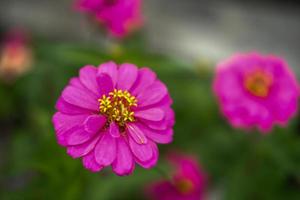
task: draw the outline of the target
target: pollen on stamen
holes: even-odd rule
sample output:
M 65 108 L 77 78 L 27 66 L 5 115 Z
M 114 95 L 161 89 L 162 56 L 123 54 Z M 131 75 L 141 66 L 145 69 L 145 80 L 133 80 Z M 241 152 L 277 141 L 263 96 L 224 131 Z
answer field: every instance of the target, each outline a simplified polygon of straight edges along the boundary
M 134 112 L 132 111 L 132 107 L 136 107 L 137 105 L 137 101 L 136 97 L 132 96 L 128 91 L 119 90 L 115 89 L 113 91 L 108 94 L 108 96 L 104 95 L 98 100 L 100 104 L 99 109 L 100 113 L 106 116 L 107 116 L 109 122 L 116 122 L 119 126 L 123 126 L 128 122 L 133 122 L 135 121 Z

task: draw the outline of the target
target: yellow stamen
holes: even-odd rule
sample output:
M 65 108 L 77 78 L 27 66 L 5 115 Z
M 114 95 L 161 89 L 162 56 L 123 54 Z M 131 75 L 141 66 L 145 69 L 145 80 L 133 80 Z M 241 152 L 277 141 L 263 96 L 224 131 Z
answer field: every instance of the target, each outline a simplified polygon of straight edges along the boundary
M 269 92 L 273 82 L 272 76 L 264 71 L 260 70 L 256 70 L 252 72 L 248 74 L 247 74 L 244 80 L 244 87 L 252 94 L 258 97 L 264 97 L 268 96 Z
M 137 106 L 137 99 L 133 96 L 127 91 L 120 90 L 114 89 L 115 90 L 111 92 L 107 95 L 109 96 L 104 95 L 98 100 L 100 104 L 99 109 L 100 113 L 107 116 L 109 122 L 116 122 L 118 125 L 123 126 L 128 122 L 135 122 L 134 113 L 131 109 Z

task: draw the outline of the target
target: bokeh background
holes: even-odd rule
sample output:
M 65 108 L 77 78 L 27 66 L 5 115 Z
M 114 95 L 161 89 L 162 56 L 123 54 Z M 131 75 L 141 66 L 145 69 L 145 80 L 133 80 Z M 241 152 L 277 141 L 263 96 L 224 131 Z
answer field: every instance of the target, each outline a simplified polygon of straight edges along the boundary
M 265 0 L 259 1 L 209 0 L 144 0 L 145 25 L 142 30 L 120 44 L 108 37 L 93 23 L 85 16 L 75 11 L 72 0 L 0 0 L 0 33 L 2 37 L 11 29 L 17 28 L 25 31 L 29 39 L 29 46 L 33 52 L 33 64 L 30 71 L 10 81 L 0 80 L 0 199 L 99 199 L 103 200 L 148 199 L 143 193 L 144 185 L 162 176 L 155 169 L 147 170 L 139 168 L 130 177 L 117 177 L 108 169 L 96 174 L 91 173 L 82 167 L 80 160 L 74 160 L 67 155 L 64 149 L 57 144 L 51 121 L 57 97 L 70 78 L 77 75 L 79 68 L 86 64 L 97 65 L 105 61 L 131 62 L 141 66 L 150 66 L 167 85 L 174 100 L 176 119 L 174 142 L 169 145 L 160 145 L 161 154 L 158 167 L 162 169 L 168 169 L 163 157 L 168 150 L 173 149 L 196 155 L 209 177 L 209 183 L 207 187 L 207 199 L 227 199 L 231 200 L 252 199 L 300 199 L 300 124 L 299 117 L 295 117 L 286 128 L 275 128 L 270 135 L 262 136 L 258 133 L 247 133 L 231 128 L 220 114 L 211 87 L 214 66 L 217 62 L 236 52 L 256 51 L 275 54 L 284 57 L 299 77 L 300 49 L 299 41 L 300 31 L 300 4 L 295 1 L 279 1 Z

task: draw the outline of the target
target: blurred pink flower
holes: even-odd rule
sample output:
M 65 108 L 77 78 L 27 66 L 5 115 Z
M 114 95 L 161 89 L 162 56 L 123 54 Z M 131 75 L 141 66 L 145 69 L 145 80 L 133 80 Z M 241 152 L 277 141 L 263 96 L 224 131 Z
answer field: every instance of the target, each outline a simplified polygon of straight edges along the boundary
M 229 121 L 234 127 L 248 129 L 256 127 L 264 133 L 270 132 L 274 124 L 286 125 L 288 121 L 297 111 L 299 96 L 299 86 L 294 74 L 289 68 L 285 61 L 275 56 L 265 56 L 255 53 L 248 54 L 237 54 L 230 58 L 218 64 L 213 87 L 222 111 Z
M 141 0 L 79 0 L 77 6 L 80 11 L 87 12 L 93 16 L 106 27 L 112 36 L 120 38 L 125 36 L 141 26 L 143 22 L 141 11 Z
M 200 200 L 204 198 L 206 183 L 207 185 L 207 179 L 206 175 L 198 164 L 196 160 L 192 157 L 178 154 L 171 154 L 168 158 L 171 165 L 175 170 L 171 181 L 165 180 L 159 181 L 152 184 L 147 188 L 147 193 L 151 199 L 156 200 Z
M 138 69 L 135 65 L 126 63 L 118 66 L 113 62 L 108 62 L 96 67 L 88 65 L 80 69 L 79 76 L 71 79 L 69 83 L 63 91 L 56 105 L 57 111 L 53 117 L 53 121 L 57 138 L 59 144 L 67 148 L 67 153 L 74 158 L 82 157 L 83 165 L 88 169 L 95 172 L 99 171 L 104 167 L 111 165 L 114 172 L 118 175 L 128 175 L 132 173 L 136 162 L 141 166 L 145 168 L 150 168 L 157 164 L 159 153 L 156 143 L 166 144 L 172 142 L 174 119 L 174 113 L 171 107 L 172 101 L 169 95 L 166 87 L 161 81 L 157 79 L 156 74 L 148 68 L 144 68 Z
M 32 51 L 28 44 L 28 40 L 27 35 L 24 31 L 18 29 L 14 29 L 10 31 L 9 31 L 4 38 L 0 51 L 0 74 L 1 78 L 7 80 L 5 81 L 10 81 L 30 70 L 30 69 L 32 65 Z

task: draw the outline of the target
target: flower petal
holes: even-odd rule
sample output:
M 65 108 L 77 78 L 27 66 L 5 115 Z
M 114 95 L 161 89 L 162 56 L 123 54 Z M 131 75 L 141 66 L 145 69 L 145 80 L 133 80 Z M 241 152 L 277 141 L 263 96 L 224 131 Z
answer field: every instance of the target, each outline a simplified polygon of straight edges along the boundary
M 145 110 L 141 110 L 135 111 L 135 112 L 134 116 L 138 118 L 141 118 L 145 120 L 154 121 L 161 121 L 164 117 L 164 111 L 158 108 L 153 108 Z
M 156 144 L 150 140 L 149 140 L 148 144 L 151 148 L 152 153 L 152 157 L 150 159 L 146 160 L 140 160 L 137 156 L 135 161 L 141 166 L 147 169 L 151 168 L 156 165 L 156 164 L 158 160 L 159 155 L 158 148 Z
M 149 121 L 145 120 L 139 120 L 142 122 L 148 127 L 155 130 L 166 130 L 169 126 L 168 127 L 168 122 L 165 120 L 158 122 Z
M 173 127 L 175 123 L 175 114 L 173 110 L 173 108 L 172 110 L 169 106 L 169 108 L 165 109 L 165 119 L 169 127 Z
M 53 117 L 52 120 L 56 133 L 59 134 L 68 130 L 76 126 L 83 124 L 85 120 L 89 115 L 85 114 L 81 115 L 70 115 L 64 114 L 60 112 L 56 112 Z
M 108 74 L 111 78 L 113 83 L 113 86 L 114 88 L 117 82 L 118 76 L 118 71 L 117 66 L 114 62 L 110 61 L 111 62 L 104 63 L 100 65 L 99 64 L 98 70 L 98 74 L 103 73 L 104 73 Z
M 104 116 L 100 115 L 90 115 L 85 121 L 84 123 L 85 127 L 84 127 L 86 131 L 90 133 L 94 133 L 98 131 L 104 126 L 106 122 L 106 118 Z
M 164 118 L 160 121 L 155 121 L 145 120 L 141 118 L 138 119 L 145 124 L 148 127 L 152 129 L 159 130 L 165 130 L 174 126 L 175 120 L 175 114 L 171 107 L 162 107 L 159 109 L 164 110 Z M 135 112 L 137 112 L 136 110 Z
M 144 126 L 145 125 L 141 125 L 143 126 L 143 131 L 146 136 L 150 139 L 157 143 L 164 144 L 168 144 L 168 143 L 172 142 L 173 138 L 173 129 L 169 128 L 165 130 L 154 130 Z
M 167 95 L 166 95 L 159 101 L 154 104 L 148 105 L 150 106 L 143 107 L 139 107 L 139 106 L 134 108 L 133 110 L 135 111 L 138 110 L 143 110 L 151 108 L 159 108 L 163 110 L 167 110 L 165 109 L 172 106 L 173 101 L 168 93 Z
M 98 172 L 103 169 L 103 166 L 99 165 L 96 161 L 95 158 L 94 151 L 90 152 L 90 153 L 83 157 L 82 161 L 85 168 L 93 172 Z
M 139 144 L 143 144 L 147 143 L 147 139 L 144 134 L 142 129 L 140 128 L 142 127 L 138 127 L 135 123 L 128 123 L 127 126 L 127 131 L 134 140 L 135 142 Z
M 139 107 L 143 107 L 155 104 L 156 103 L 163 99 L 167 94 L 168 92 L 166 86 L 161 82 L 157 80 L 150 86 L 137 96 Z
M 155 131 L 151 131 L 147 132 L 147 137 L 148 137 L 154 141 L 154 142 L 162 144 L 167 144 L 172 142 L 173 140 L 173 133 L 174 135 L 173 129 L 168 129 L 164 131 L 158 131 L 160 132 Z
M 116 139 L 111 136 L 108 132 L 104 132 L 102 137 L 96 146 L 95 151 L 95 158 L 98 164 L 103 166 L 107 166 L 109 165 L 115 160 L 116 156 Z
M 92 138 L 96 133 L 90 133 L 86 131 L 85 130 L 83 126 L 76 126 L 63 133 L 58 135 L 58 141 L 63 144 L 64 144 L 65 141 L 65 144 L 70 145 L 77 145 L 82 144 L 86 142 Z
M 145 89 L 152 84 L 153 84 L 156 79 L 156 75 L 153 71 L 148 68 L 141 68 L 138 72 L 138 77 L 136 82 L 132 88 L 131 91 L 132 94 L 136 96 L 136 95 L 140 93 Z
M 113 170 L 116 174 L 121 176 L 125 175 L 129 175 L 134 170 L 134 166 L 133 157 L 128 145 L 125 141 L 124 138 L 118 138 L 117 141 L 117 154 L 116 159 L 113 163 L 112 166 Z
M 136 66 L 132 64 L 125 63 L 120 66 L 118 75 L 117 88 L 119 89 L 126 90 L 128 91 L 132 86 L 136 80 L 138 74 L 138 70 Z
M 111 78 L 108 74 L 104 73 L 100 73 L 99 75 L 98 73 L 96 80 L 97 78 L 97 82 L 99 89 L 99 91 L 98 91 L 100 95 L 98 96 L 103 97 L 101 96 L 106 95 L 113 90 L 113 83 Z
M 79 77 L 81 82 L 84 86 L 95 94 L 98 95 L 98 85 L 96 81 L 97 69 L 96 67 L 89 65 L 80 69 L 79 73 Z
M 100 135 L 97 136 L 91 140 L 85 143 L 79 145 L 73 146 L 71 146 L 67 147 L 67 153 L 74 158 L 76 158 L 84 156 L 94 149 L 95 146 L 98 141 L 99 141 Z
M 55 106 L 55 108 L 59 111 L 63 113 L 72 115 L 81 114 L 88 114 L 92 111 L 73 105 L 68 103 L 61 97 L 60 96 Z
M 110 122 L 109 131 L 109 132 L 112 137 L 116 138 L 120 137 L 120 133 L 118 125 L 114 122 L 112 122 L 111 124 Z
M 81 82 L 79 78 L 75 77 L 73 78 L 71 78 L 69 82 L 69 85 L 73 86 L 77 88 L 85 90 L 86 89 L 82 83 Z
M 129 145 L 131 150 L 134 155 L 139 161 L 146 162 L 150 160 L 153 156 L 153 152 L 151 144 L 148 142 L 144 144 L 139 144 L 134 141 L 130 136 L 129 139 Z
M 63 99 L 67 102 L 73 105 L 91 110 L 96 111 L 98 110 L 98 106 L 97 97 L 91 93 L 81 89 L 77 88 L 73 86 L 67 86 L 64 90 L 62 94 Z

